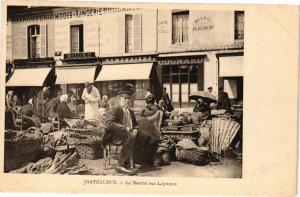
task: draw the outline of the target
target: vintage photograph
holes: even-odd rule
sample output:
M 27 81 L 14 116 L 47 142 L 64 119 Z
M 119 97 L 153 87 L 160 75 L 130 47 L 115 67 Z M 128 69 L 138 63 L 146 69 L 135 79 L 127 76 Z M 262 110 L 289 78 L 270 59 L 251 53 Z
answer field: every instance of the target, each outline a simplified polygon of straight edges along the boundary
M 243 9 L 221 10 L 201 9 L 201 4 L 195 9 L 171 9 L 128 7 L 102 7 L 14 6 L 8 5 L 7 9 L 6 34 L 6 70 L 5 89 L 1 89 L 5 97 L 4 173 L 20 174 L 106 175 L 115 176 L 226 178 L 243 178 L 242 168 L 243 160 L 243 102 L 244 36 L 244 17 L 246 13 Z

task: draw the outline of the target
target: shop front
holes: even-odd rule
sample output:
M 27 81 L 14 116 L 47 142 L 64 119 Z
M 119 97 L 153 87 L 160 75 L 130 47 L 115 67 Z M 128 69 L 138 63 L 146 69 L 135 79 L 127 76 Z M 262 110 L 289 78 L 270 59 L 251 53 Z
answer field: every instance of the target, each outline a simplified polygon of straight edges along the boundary
M 18 59 L 14 60 L 13 64 L 14 66 L 6 84 L 6 90 L 13 90 L 18 97 L 22 105 L 28 102 L 29 99 L 37 95 L 38 92 L 41 91 L 44 86 L 50 87 L 50 97 L 54 92 L 54 83 L 55 79 L 54 70 L 54 58 L 39 58 L 37 59 Z
M 159 55 L 158 65 L 162 68 L 162 82 L 167 91 L 174 107 L 188 107 L 194 105 L 188 98 L 190 94 L 200 90 L 204 90 L 204 56 L 189 56 L 187 52 L 187 54 L 179 54 L 179 56 Z
M 69 54 L 65 54 L 61 65 L 56 64 L 56 80 L 55 84 L 57 89 L 61 89 L 62 94 L 73 94 L 71 95 L 77 99 L 75 100 L 81 100 L 81 95 L 85 86 L 85 82 L 89 82 L 93 83 L 97 73 L 99 69 L 99 63 L 95 57 L 95 53 L 73 53 Z
M 241 104 L 243 100 L 243 65 L 244 59 L 242 54 L 237 54 L 239 55 L 232 55 L 220 56 L 218 57 L 219 61 L 219 87 L 224 87 L 224 91 L 227 92 L 232 105 Z
M 103 58 L 102 63 L 102 68 L 98 76 L 95 81 L 95 83 L 100 92 L 101 95 L 106 95 L 110 98 L 117 96 L 118 92 L 123 89 L 130 89 L 134 92 L 135 96 L 134 108 L 140 108 L 145 105 L 145 97 L 148 91 L 157 96 L 160 87 L 159 83 L 157 79 L 157 75 L 155 63 L 156 59 L 154 55 L 149 56 L 137 56 L 123 57 Z

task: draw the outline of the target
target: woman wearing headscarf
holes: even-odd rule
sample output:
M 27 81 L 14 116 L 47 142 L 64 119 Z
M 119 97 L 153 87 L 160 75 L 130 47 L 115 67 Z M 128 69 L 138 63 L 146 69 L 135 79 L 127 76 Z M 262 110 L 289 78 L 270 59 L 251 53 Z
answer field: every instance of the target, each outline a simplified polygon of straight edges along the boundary
M 108 96 L 107 95 L 103 95 L 102 100 L 100 102 L 99 107 L 101 108 L 105 108 L 105 109 L 109 108 L 108 100 Z
M 153 95 L 151 94 L 149 94 L 146 98 L 146 106 L 142 109 L 141 113 L 141 117 L 148 117 L 152 116 L 159 110 L 161 110 L 159 106 L 155 104 L 155 99 Z
M 99 119 L 100 121 L 104 121 L 106 117 L 107 111 L 109 107 L 108 98 L 106 95 L 103 95 L 102 99 L 99 104 Z
M 68 101 L 68 96 L 69 95 L 65 94 L 60 97 L 60 103 L 57 108 L 57 111 L 59 119 L 62 120 L 65 118 L 77 118 L 77 116 L 72 113 L 67 103 Z

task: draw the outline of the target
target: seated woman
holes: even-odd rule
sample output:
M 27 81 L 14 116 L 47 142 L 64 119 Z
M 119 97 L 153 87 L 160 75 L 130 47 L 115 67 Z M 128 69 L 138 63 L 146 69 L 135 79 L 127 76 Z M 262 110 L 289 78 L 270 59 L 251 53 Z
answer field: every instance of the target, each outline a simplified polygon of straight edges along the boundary
M 107 95 L 103 95 L 102 99 L 99 104 L 99 108 L 105 108 L 105 109 L 109 108 L 108 97 Z
M 160 117 L 158 116 L 161 114 L 157 113 L 162 109 L 153 103 L 155 100 L 153 95 L 151 94 L 146 97 L 146 104 L 147 104 L 141 112 L 141 118 L 138 122 L 139 127 L 139 131 L 141 131 L 137 137 L 138 140 L 136 140 L 135 147 L 136 152 L 135 150 L 134 156 L 135 160 L 139 161 L 140 164 L 145 165 L 153 166 L 154 165 L 154 161 L 157 154 L 158 143 L 160 140 L 161 135 L 157 124 Z M 144 145 L 147 144 L 147 146 Z
M 195 106 L 193 110 L 193 112 L 196 112 L 198 116 L 199 119 L 203 120 L 207 120 L 209 118 L 210 114 L 210 108 L 208 104 L 204 102 L 201 98 L 198 98 L 197 100 L 197 104 Z
M 57 111 L 59 119 L 62 120 L 65 118 L 71 118 L 69 119 L 75 118 L 79 118 L 79 117 L 72 113 L 69 107 L 67 101 L 68 103 L 68 96 L 67 94 L 60 96 L 60 103 L 57 107 Z
M 146 106 L 142 109 L 141 113 L 141 117 L 148 117 L 153 116 L 158 110 L 162 110 L 161 109 L 158 105 L 154 104 L 155 103 L 155 99 L 153 95 L 151 94 L 149 94 L 146 98 Z
M 104 121 L 105 120 L 107 111 L 109 107 L 108 98 L 106 95 L 103 95 L 102 99 L 99 104 L 99 119 L 100 121 Z

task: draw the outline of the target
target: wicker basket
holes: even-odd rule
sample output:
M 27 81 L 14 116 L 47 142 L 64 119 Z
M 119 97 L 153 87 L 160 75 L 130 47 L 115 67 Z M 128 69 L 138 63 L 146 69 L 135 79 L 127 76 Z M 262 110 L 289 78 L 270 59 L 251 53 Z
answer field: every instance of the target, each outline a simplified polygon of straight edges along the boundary
M 17 169 L 21 164 L 29 162 L 35 162 L 38 158 L 38 157 L 41 153 L 42 149 L 41 148 L 42 140 L 40 139 L 30 139 L 32 140 L 16 141 L 5 141 L 5 152 L 4 154 L 5 158 L 4 171 L 7 172 Z
M 174 140 L 174 141 L 178 141 L 184 139 L 190 139 L 196 142 L 197 142 L 199 137 L 200 137 L 199 129 L 195 129 L 197 130 L 189 131 L 175 131 L 163 130 L 161 131 L 162 135 L 164 135 L 168 136 Z
M 98 159 L 103 158 L 103 150 L 100 142 L 94 142 L 92 143 L 86 144 L 82 143 L 77 145 L 76 148 L 77 152 L 79 155 L 81 159 L 89 159 L 93 160 L 94 159 Z

